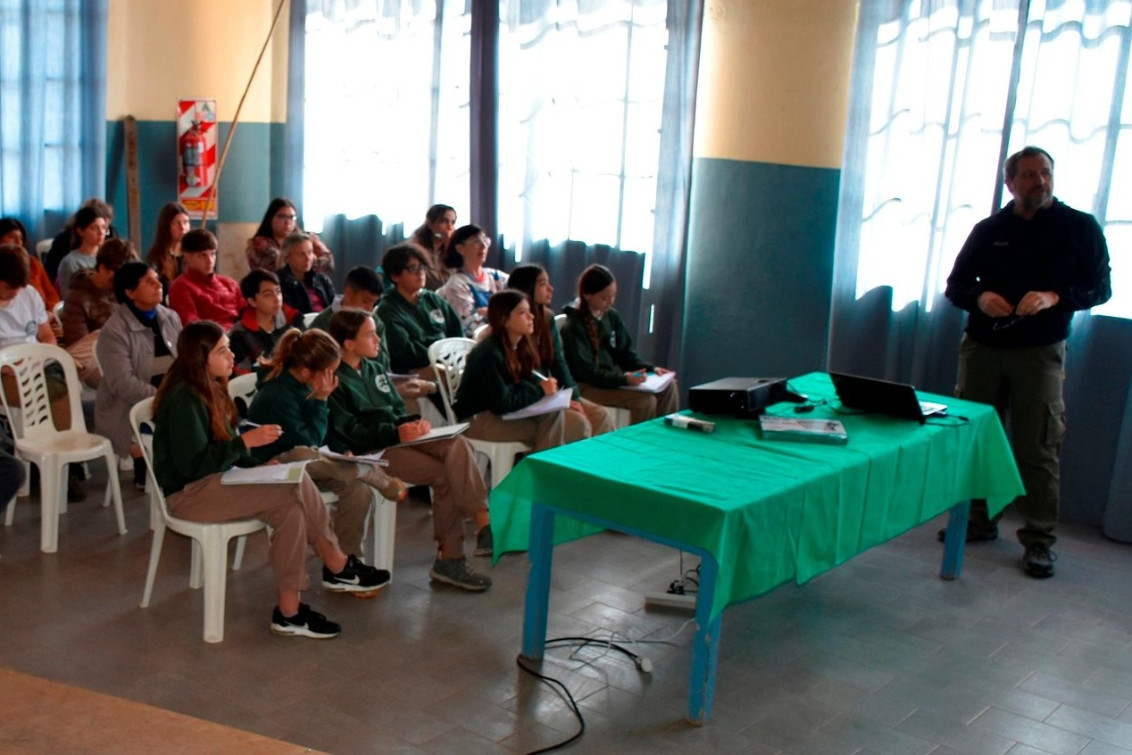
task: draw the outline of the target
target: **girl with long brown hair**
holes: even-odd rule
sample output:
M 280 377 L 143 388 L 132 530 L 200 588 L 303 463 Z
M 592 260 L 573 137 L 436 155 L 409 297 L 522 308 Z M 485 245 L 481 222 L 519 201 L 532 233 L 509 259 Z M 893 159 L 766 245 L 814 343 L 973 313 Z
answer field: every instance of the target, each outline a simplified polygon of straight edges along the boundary
M 342 584 L 343 591 L 372 591 L 381 585 L 378 572 L 343 554 L 330 525 L 326 508 L 311 477 L 304 473 L 298 484 L 261 484 L 228 486 L 221 483 L 222 474 L 235 466 L 255 466 L 256 460 L 249 452 L 277 441 L 283 430 L 278 424 L 263 425 L 238 434 L 236 408 L 227 391 L 227 378 L 233 370 L 233 357 L 222 327 L 210 321 L 198 321 L 185 327 L 178 338 L 177 355 L 156 394 L 154 404 L 154 472 L 173 516 L 197 522 L 220 522 L 246 518 L 259 518 L 273 529 L 268 554 L 276 577 L 277 603 L 272 616 L 271 631 L 281 635 L 324 639 L 339 636 L 341 627 L 300 601 L 300 594 L 309 584 L 306 565 L 307 547 L 311 546 L 324 562 L 324 584 L 328 575 Z
M 170 283 L 184 271 L 184 262 L 181 256 L 180 244 L 183 237 L 190 229 L 190 221 L 188 210 L 179 202 L 171 202 L 162 206 L 157 217 L 154 240 L 146 255 L 146 259 L 157 271 L 163 286 L 163 290 L 167 292 Z
M 634 424 L 674 412 L 680 407 L 676 381 L 672 381 L 659 394 L 624 389 L 645 383 L 648 371 L 661 376 L 671 371 L 644 361 L 634 349 L 627 329 L 613 306 L 617 292 L 617 283 L 611 271 L 602 265 L 592 264 L 584 270 L 578 281 L 578 297 L 572 305 L 563 308 L 568 320 L 562 331 L 562 343 L 569 370 L 577 381 L 582 396 L 601 405 L 627 408 Z

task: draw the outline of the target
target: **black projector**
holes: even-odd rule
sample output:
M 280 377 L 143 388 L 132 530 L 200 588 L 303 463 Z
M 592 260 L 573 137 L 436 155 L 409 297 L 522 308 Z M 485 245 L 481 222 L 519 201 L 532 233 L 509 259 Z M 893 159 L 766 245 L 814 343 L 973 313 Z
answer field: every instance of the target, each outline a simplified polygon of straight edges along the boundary
M 741 418 L 753 418 L 763 413 L 767 406 L 782 401 L 804 401 L 804 398 L 789 391 L 786 386 L 787 378 L 757 378 L 729 377 L 693 387 L 689 390 L 689 403 L 692 410 L 699 413 L 725 415 Z

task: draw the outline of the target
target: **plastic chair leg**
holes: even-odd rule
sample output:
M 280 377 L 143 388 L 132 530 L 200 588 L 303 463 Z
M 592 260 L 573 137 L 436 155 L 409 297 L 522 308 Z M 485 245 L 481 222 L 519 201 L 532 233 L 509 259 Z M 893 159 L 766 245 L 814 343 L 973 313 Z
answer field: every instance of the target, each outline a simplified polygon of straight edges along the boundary
M 157 569 L 161 554 L 166 527 L 163 521 L 158 520 L 157 525 L 154 529 L 148 571 L 142 601 L 140 606 L 144 608 L 149 606 Z
M 374 506 L 372 510 L 373 518 L 373 566 L 393 572 L 397 503 L 385 499 L 375 494 Z
M 190 589 L 200 589 L 202 586 L 202 566 L 203 556 L 202 552 L 203 548 L 202 544 L 194 538 L 192 540 L 192 550 L 190 574 Z
M 41 551 L 45 553 L 53 553 L 57 552 L 59 517 L 64 510 L 60 502 L 61 498 L 65 500 L 66 483 L 64 477 L 67 466 L 50 457 L 40 463 L 41 479 Z
M 204 623 L 203 640 L 209 643 L 223 642 L 227 559 L 227 541 L 209 534 L 206 538 L 207 542 L 201 545 L 203 551 L 204 589 Z
M 233 559 L 232 568 L 233 571 L 239 571 L 241 567 L 245 552 L 245 548 L 247 539 L 246 535 L 238 536 L 235 554 Z
M 496 488 L 510 472 L 514 465 L 514 457 L 509 451 L 498 449 L 492 451 L 491 458 L 491 489 Z
M 108 470 L 108 479 L 105 499 L 103 505 L 108 506 L 112 499 L 114 505 L 119 534 L 124 536 L 127 532 L 124 518 L 124 514 L 116 455 L 111 451 L 107 451 L 104 457 Z

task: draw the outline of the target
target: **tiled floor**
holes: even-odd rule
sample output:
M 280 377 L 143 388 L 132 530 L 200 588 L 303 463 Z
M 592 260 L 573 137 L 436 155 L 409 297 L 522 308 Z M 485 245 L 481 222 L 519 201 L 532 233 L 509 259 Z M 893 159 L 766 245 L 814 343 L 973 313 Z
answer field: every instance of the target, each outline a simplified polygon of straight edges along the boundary
M 565 682 L 582 705 L 588 731 L 571 751 L 593 753 L 953 753 L 1030 755 L 1034 753 L 1132 754 L 1132 549 L 1105 540 L 1092 528 L 1064 525 L 1056 578 L 1039 583 L 1020 574 L 1018 545 L 1005 541 L 968 548 L 963 579 L 949 584 L 936 578 L 940 553 L 933 524 L 924 526 L 799 588 L 790 584 L 758 600 L 728 609 L 724 614 L 715 719 L 703 728 L 685 724 L 690 627 L 668 642 L 637 646 L 655 665 L 647 675 L 616 653 L 552 651 L 542 668 Z M 92 501 L 73 505 L 61 524 L 59 554 L 38 552 L 38 507 L 21 498 L 14 527 L 0 530 L 0 666 L 331 752 L 521 753 L 568 738 L 577 724 L 560 697 L 516 669 L 526 572 L 524 556 L 508 556 L 491 572 L 496 587 L 481 596 L 429 585 L 430 526 L 427 507 L 409 503 L 400 510 L 395 582 L 373 601 L 309 592 L 309 601 L 346 627 L 341 639 L 325 642 L 281 639 L 267 632 L 273 586 L 262 537 L 250 543 L 245 569 L 229 577 L 225 643 L 203 644 L 200 595 L 187 589 L 189 544 L 173 535 L 167 543 L 151 608 L 139 609 L 150 543 L 144 499 L 130 490 L 127 503 L 128 536 L 116 535 L 112 513 Z M 677 556 L 665 548 L 620 535 L 602 534 L 556 550 L 550 636 L 616 631 L 635 639 L 669 637 L 684 625 L 685 614 L 645 609 L 641 593 L 664 586 L 677 575 Z M 0 708 L 0 731 L 14 712 Z

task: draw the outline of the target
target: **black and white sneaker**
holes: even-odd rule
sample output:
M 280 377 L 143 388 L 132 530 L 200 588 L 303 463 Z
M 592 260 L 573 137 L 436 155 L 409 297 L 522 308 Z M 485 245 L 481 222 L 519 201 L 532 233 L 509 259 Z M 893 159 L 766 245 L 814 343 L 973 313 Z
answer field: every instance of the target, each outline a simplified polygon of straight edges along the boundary
M 323 566 L 323 585 L 326 590 L 333 592 L 372 592 L 388 584 L 391 576 L 389 571 L 376 568 L 365 564 L 352 555 L 347 558 L 347 564 L 340 573 L 333 573 L 327 567 Z
M 274 610 L 270 630 L 277 635 L 286 636 L 304 637 L 318 639 L 329 639 L 338 637 L 341 633 L 340 625 L 327 619 L 323 614 L 313 611 L 308 604 L 300 604 L 298 613 L 291 617 L 284 617 L 277 606 Z

